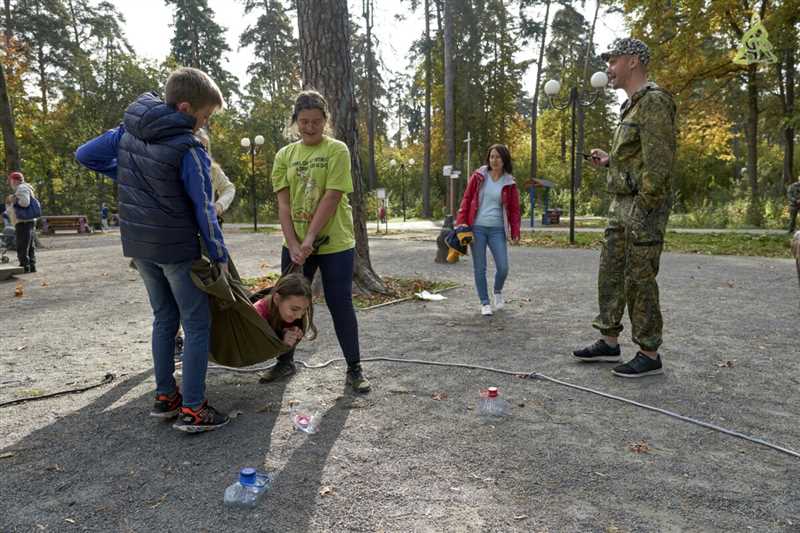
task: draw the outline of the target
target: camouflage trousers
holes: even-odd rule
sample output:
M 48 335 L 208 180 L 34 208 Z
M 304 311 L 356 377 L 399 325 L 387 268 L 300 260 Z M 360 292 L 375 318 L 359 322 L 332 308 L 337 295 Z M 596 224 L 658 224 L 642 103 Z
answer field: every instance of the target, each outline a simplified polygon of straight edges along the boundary
M 633 201 L 635 196 L 615 195 L 610 208 L 608 225 L 605 231 L 598 276 L 598 290 L 599 312 L 592 325 L 604 335 L 617 337 L 623 329 L 621 322 L 626 306 L 630 317 L 633 341 L 646 351 L 656 351 L 662 343 L 662 318 L 659 301 L 659 291 L 656 279 L 658 273 L 666 225 L 670 209 L 668 203 L 645 213 L 638 213 Z

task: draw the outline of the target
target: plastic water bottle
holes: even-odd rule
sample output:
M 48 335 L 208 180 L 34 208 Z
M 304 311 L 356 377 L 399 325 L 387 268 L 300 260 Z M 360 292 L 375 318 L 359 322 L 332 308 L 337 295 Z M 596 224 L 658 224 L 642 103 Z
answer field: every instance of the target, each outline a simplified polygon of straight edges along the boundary
M 506 401 L 499 397 L 499 393 L 497 387 L 490 387 L 487 389 L 481 389 L 480 394 L 479 407 L 478 405 L 479 414 L 487 416 L 511 416 L 511 405 Z
M 272 476 L 266 473 L 257 472 L 256 469 L 248 467 L 240 470 L 238 481 L 225 489 L 224 496 L 224 503 L 229 506 L 236 507 L 252 508 L 256 506 L 260 498 L 271 488 L 272 482 Z
M 317 412 L 313 412 L 307 409 L 300 407 L 294 407 L 290 409 L 290 414 L 293 425 L 298 431 L 309 434 L 314 434 L 318 432 L 321 417 Z

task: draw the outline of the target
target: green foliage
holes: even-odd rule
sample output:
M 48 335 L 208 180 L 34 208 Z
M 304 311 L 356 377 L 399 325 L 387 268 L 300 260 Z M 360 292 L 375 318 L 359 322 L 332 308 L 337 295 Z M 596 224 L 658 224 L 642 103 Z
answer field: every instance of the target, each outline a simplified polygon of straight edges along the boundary
M 207 4 L 207 0 L 165 0 L 166 4 L 176 6 L 173 26 L 176 32 L 171 40 L 171 52 L 178 64 L 200 69 L 208 74 L 215 80 L 227 99 L 233 93 L 239 93 L 238 80 L 222 66 L 222 54 L 230 49 L 224 37 L 224 29 L 214 21 L 214 14 Z
M 665 237 L 665 252 L 711 255 L 732 255 L 791 258 L 790 239 L 781 235 L 759 235 L 736 233 L 699 234 L 691 233 L 680 233 L 668 231 Z M 524 234 L 521 244 L 525 246 L 568 248 L 586 248 L 599 249 L 602 245 L 602 233 L 594 232 L 576 232 L 576 245 L 570 245 L 568 233 L 539 233 Z

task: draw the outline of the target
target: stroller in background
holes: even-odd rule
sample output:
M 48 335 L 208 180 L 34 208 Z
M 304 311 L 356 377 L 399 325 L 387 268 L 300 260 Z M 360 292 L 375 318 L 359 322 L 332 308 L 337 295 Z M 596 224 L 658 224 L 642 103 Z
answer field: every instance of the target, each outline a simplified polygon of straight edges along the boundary
M 0 263 L 4 264 L 9 262 L 8 251 L 16 251 L 16 238 L 15 229 L 10 226 L 5 226 L 2 231 L 2 235 L 0 235 Z

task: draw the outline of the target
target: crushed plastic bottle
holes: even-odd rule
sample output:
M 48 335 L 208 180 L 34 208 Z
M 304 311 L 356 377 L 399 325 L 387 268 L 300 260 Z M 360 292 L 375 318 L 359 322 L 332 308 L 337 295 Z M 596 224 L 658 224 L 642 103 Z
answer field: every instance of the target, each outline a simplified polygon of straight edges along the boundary
M 497 387 L 490 387 L 487 389 L 482 389 L 480 392 L 480 397 L 478 409 L 480 415 L 491 416 L 511 416 L 511 406 L 509 402 L 499 397 L 499 392 Z
M 235 483 L 227 487 L 224 493 L 224 503 L 229 506 L 236 507 L 252 508 L 256 506 L 261 497 L 270 490 L 273 479 L 271 475 L 267 473 L 258 472 L 253 468 L 248 467 L 240 469 L 239 480 Z
M 309 434 L 314 434 L 318 432 L 321 417 L 318 413 L 302 407 L 300 406 L 295 406 L 290 409 L 290 416 L 294 427 L 299 431 Z

